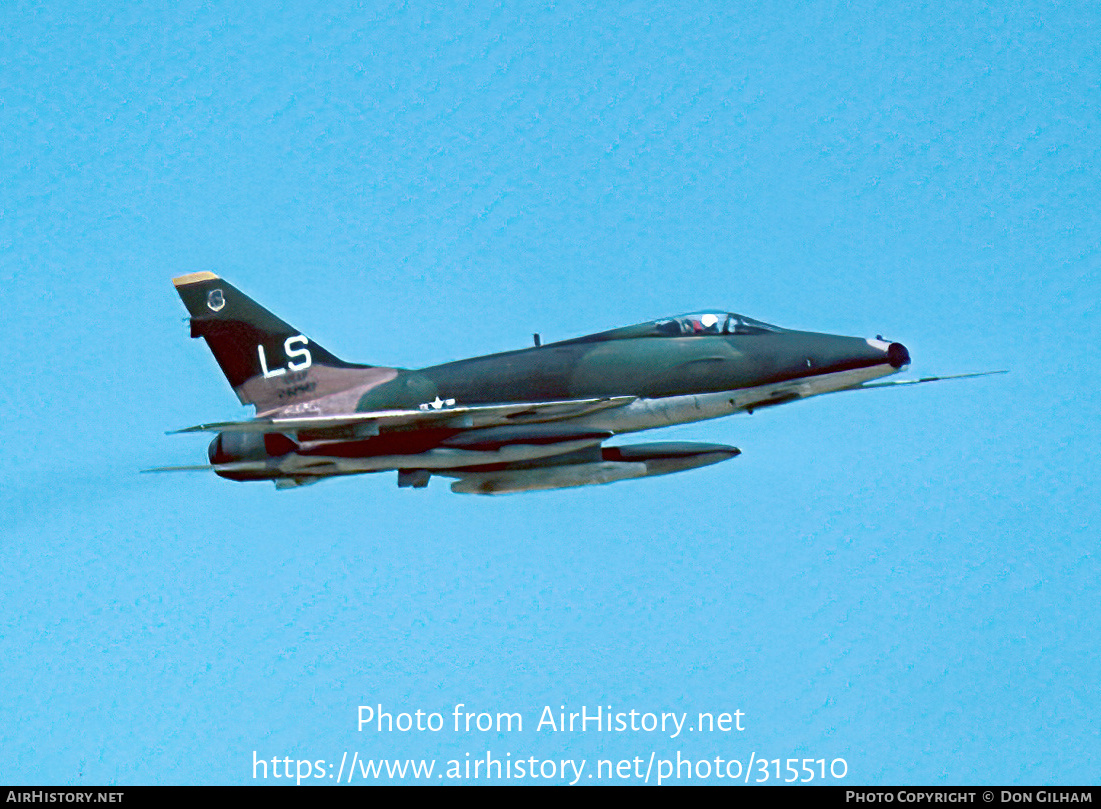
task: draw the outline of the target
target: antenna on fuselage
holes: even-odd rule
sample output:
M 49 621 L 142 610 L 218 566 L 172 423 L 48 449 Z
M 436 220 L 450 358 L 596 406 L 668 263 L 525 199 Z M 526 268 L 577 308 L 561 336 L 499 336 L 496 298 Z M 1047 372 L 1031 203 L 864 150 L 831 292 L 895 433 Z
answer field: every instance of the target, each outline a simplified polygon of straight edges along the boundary
M 541 338 L 539 333 L 534 333 L 533 335 L 534 343 L 535 347 L 541 347 Z

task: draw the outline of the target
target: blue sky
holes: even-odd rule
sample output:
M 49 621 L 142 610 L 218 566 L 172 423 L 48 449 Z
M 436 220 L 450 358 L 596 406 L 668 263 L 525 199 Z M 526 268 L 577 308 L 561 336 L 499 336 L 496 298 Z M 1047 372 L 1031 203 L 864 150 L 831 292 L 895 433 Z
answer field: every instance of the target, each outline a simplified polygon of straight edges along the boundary
M 1101 754 L 1098 643 L 1098 392 L 1101 100 L 1097 7 L 1088 3 L 841 4 L 837 3 L 419 5 L 8 3 L 0 11 L 0 317 L 8 366 L 0 497 L 6 563 L 0 569 L 0 781 L 50 784 L 253 783 L 253 759 L 425 758 L 440 761 L 481 757 L 605 759 L 845 759 L 848 784 L 1096 783 Z M 246 417 L 201 341 L 190 340 L 172 276 L 214 270 L 345 360 L 415 367 L 572 336 L 706 307 L 730 310 L 789 327 L 903 341 L 916 375 L 1008 368 L 1007 376 L 829 397 L 650 435 L 733 444 L 744 454 L 728 463 L 669 477 L 501 498 L 458 497 L 437 479 L 426 491 L 397 490 L 393 475 L 367 475 L 288 492 L 197 474 L 138 476 L 141 467 L 203 462 L 206 439 L 163 432 L 204 421 Z M 535 729 L 543 707 L 663 713 L 745 712 L 743 733 L 555 733 Z M 459 702 L 474 711 L 521 713 L 525 729 L 502 733 L 357 732 L 357 706 L 450 714 Z

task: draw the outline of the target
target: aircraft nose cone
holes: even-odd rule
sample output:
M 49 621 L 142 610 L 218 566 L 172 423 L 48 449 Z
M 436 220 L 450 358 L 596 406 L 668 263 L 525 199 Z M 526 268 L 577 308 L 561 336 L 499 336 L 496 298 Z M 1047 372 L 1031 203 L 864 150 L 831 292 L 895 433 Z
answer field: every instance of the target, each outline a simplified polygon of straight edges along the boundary
M 888 347 L 888 360 L 891 366 L 897 369 L 910 364 L 911 360 L 909 352 L 903 344 L 895 342 Z

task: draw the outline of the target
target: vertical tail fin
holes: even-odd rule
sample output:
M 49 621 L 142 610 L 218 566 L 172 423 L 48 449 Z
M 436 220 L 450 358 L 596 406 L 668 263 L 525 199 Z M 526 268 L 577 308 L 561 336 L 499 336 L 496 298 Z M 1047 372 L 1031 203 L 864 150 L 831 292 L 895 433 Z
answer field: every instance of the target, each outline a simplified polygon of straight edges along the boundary
M 204 338 L 242 404 L 254 404 L 259 413 L 349 388 L 376 375 L 369 370 L 372 366 L 350 364 L 339 359 L 213 273 L 198 272 L 173 279 L 174 285 L 190 314 L 191 336 Z

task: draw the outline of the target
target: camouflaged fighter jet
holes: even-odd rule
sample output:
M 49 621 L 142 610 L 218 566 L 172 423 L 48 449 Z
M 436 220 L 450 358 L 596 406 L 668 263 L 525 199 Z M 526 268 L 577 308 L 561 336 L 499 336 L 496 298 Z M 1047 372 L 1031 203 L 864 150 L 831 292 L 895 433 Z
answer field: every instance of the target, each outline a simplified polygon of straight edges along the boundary
M 874 383 L 908 366 L 911 355 L 901 343 L 789 330 L 733 313 L 710 311 L 662 319 L 559 342 L 532 347 L 415 370 L 349 363 L 339 359 L 209 271 L 174 278 L 174 284 L 190 314 L 191 337 L 203 337 L 241 402 L 256 407 L 256 419 L 197 425 L 177 432 L 216 431 L 208 452 L 210 467 L 164 467 L 155 471 L 211 468 L 220 476 L 239 481 L 269 480 L 279 488 L 301 486 L 335 475 L 397 470 L 399 487 L 425 488 L 432 474 L 456 479 L 452 492 L 491 494 L 562 488 L 668 474 L 718 463 L 741 454 L 737 447 L 719 444 L 665 442 L 603 447 L 614 435 L 748 412 L 828 392 L 934 381 L 945 377 Z

